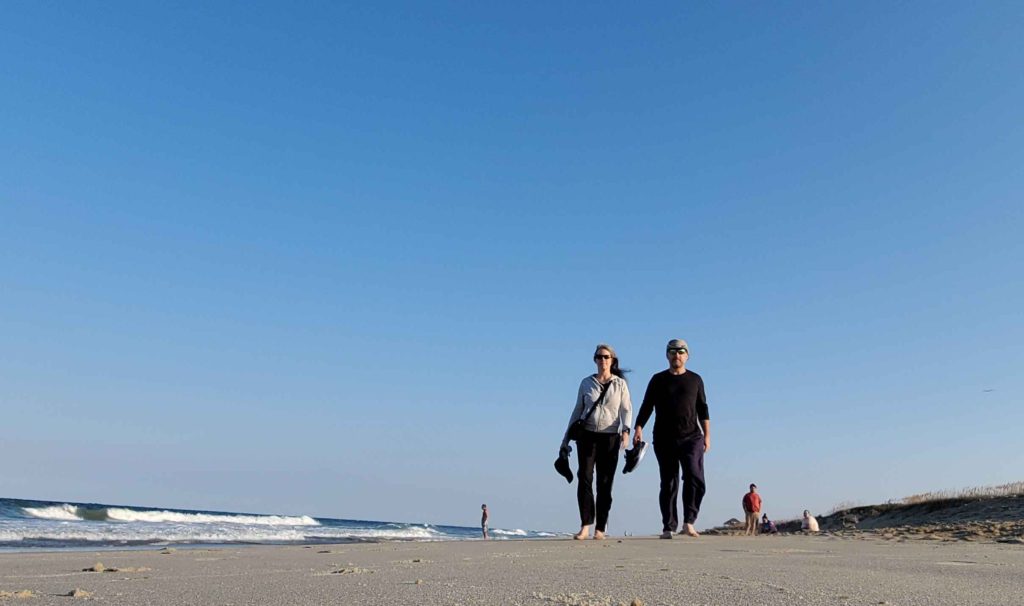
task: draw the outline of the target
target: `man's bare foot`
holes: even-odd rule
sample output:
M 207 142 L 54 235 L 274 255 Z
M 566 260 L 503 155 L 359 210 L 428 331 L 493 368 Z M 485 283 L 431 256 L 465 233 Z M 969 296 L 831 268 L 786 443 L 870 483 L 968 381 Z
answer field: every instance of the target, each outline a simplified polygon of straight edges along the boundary
M 588 538 L 589 533 L 590 525 L 581 527 L 579 532 L 573 535 L 573 539 L 578 540 L 584 540 Z
M 700 535 L 695 529 L 692 524 L 685 524 L 683 532 L 689 536 L 694 537 L 699 537 Z
M 601 540 L 605 539 L 605 533 L 602 531 L 595 531 L 593 537 L 593 539 L 597 540 Z

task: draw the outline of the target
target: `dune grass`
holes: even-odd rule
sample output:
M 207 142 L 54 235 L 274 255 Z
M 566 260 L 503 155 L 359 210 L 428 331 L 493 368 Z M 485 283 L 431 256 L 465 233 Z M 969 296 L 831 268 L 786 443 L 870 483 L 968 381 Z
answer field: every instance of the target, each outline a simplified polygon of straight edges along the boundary
M 898 499 L 889 500 L 886 505 L 910 505 L 950 500 L 977 498 L 1012 496 L 1024 495 L 1024 480 L 995 486 L 981 486 L 957 489 L 951 489 L 922 493 L 908 496 Z M 832 507 L 824 516 L 829 516 L 862 506 L 860 502 L 850 501 L 843 501 Z
M 1024 480 L 995 486 L 984 486 L 937 491 L 917 494 L 905 497 L 895 502 L 902 504 L 916 504 L 942 500 L 1009 496 L 1024 495 Z

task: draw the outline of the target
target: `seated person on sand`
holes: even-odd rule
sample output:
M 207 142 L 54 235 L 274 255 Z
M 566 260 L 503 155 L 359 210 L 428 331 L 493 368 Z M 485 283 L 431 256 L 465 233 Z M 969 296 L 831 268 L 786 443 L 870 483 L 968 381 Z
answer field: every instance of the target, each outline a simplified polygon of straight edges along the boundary
M 762 515 L 761 524 L 761 534 L 776 534 L 778 531 L 776 525 L 768 517 L 766 513 Z
M 810 514 L 809 510 L 804 510 L 801 528 L 803 531 L 815 533 L 819 532 L 819 526 L 817 520 Z

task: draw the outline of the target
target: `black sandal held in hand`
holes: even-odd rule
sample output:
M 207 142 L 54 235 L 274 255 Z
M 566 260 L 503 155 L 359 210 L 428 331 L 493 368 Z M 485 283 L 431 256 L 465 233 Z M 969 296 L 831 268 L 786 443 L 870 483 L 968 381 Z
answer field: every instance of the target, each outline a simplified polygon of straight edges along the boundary
M 566 479 L 568 483 L 572 483 L 573 475 L 570 466 L 568 455 L 560 455 L 554 463 L 554 467 L 558 473 Z

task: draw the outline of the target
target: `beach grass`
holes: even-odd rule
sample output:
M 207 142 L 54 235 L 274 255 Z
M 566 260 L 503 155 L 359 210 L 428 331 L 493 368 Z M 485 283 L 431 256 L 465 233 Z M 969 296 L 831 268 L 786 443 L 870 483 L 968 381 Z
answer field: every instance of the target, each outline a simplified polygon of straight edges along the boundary
M 927 492 L 908 496 L 895 501 L 889 502 L 908 505 L 950 500 L 1024 495 L 1024 480 L 995 486 L 983 486 Z

